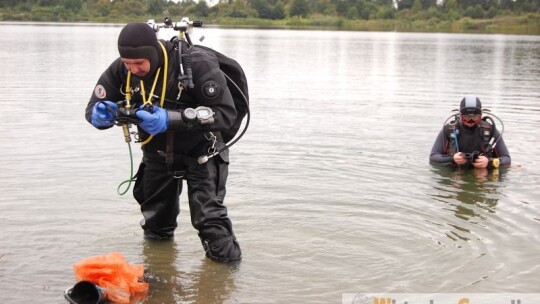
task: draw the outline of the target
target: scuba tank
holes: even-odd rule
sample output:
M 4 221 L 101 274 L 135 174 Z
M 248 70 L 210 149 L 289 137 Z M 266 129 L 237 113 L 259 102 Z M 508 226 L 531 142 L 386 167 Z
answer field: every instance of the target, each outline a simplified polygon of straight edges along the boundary
M 173 22 L 169 17 L 165 17 L 162 24 L 155 23 L 154 20 L 150 20 L 146 23 L 155 30 L 156 36 L 161 29 L 171 29 L 178 34 L 169 40 L 174 43 L 179 55 L 178 78 L 178 85 L 180 89 L 188 91 L 194 87 L 192 75 L 190 54 L 193 49 L 198 48 L 211 52 L 216 56 L 220 68 L 227 81 L 227 85 L 232 96 L 237 113 L 237 117 L 235 122 L 232 127 L 228 130 L 221 131 L 222 137 L 225 143 L 224 147 L 218 150 L 209 151 L 209 153 L 198 158 L 198 162 L 201 164 L 229 148 L 239 140 L 244 135 L 248 128 L 250 119 L 249 100 L 248 88 L 246 76 L 242 68 L 238 62 L 231 58 L 217 51 L 207 47 L 193 44 L 190 37 L 189 32 L 193 27 L 202 27 L 202 21 L 191 21 L 186 16 L 179 22 Z M 241 132 L 240 130 L 245 117 L 245 123 Z

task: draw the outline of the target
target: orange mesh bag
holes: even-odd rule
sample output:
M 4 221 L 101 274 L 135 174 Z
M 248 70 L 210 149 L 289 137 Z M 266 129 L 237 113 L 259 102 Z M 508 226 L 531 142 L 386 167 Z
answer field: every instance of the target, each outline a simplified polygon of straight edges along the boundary
M 141 282 L 144 274 L 144 266 L 140 264 L 130 265 L 125 259 L 122 253 L 112 252 L 104 256 L 97 256 L 86 258 L 73 265 L 75 276 L 77 281 L 89 281 L 99 286 L 104 289 L 106 298 L 113 303 L 125 304 L 129 302 L 132 295 L 144 293 L 148 290 L 148 283 Z

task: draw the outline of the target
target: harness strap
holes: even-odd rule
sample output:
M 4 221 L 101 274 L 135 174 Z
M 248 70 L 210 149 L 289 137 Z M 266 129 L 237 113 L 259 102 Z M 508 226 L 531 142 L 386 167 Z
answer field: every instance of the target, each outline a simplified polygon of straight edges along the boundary
M 175 166 L 174 143 L 174 132 L 167 132 L 166 156 L 166 165 L 169 175 L 171 175 L 175 177 L 179 176 L 184 174 L 180 174 L 185 170 L 176 170 Z
M 166 152 L 164 153 L 166 166 L 169 174 L 175 177 L 180 178 L 184 176 L 186 172 L 185 167 L 186 165 L 190 167 L 195 166 L 202 163 L 195 158 L 184 154 L 174 152 L 174 142 L 175 132 L 169 130 L 167 133 Z M 216 152 L 216 146 L 215 148 L 217 137 L 212 132 L 204 133 L 205 138 L 211 143 L 211 145 L 208 150 L 209 155 Z

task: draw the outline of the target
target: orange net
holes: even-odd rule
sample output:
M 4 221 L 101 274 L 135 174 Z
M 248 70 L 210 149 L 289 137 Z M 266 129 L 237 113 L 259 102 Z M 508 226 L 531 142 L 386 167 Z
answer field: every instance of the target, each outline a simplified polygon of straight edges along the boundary
M 122 253 L 112 252 L 104 256 L 97 256 L 86 258 L 73 265 L 77 281 L 90 281 L 104 289 L 106 298 L 113 303 L 129 303 L 132 295 L 144 293 L 148 290 L 148 283 L 141 282 L 144 274 L 144 266 L 140 264 L 130 265 L 125 259 Z

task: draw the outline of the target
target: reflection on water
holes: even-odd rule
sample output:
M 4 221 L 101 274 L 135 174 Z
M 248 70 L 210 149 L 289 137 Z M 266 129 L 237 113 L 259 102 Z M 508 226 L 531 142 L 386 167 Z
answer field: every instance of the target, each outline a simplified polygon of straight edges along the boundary
M 171 240 L 163 241 L 156 241 L 145 239 L 143 242 L 143 248 L 142 255 L 145 268 L 145 281 L 149 283 L 149 292 L 148 296 L 150 300 L 146 303 L 175 303 L 177 299 L 180 299 L 182 290 L 180 285 L 176 283 L 179 276 L 179 271 L 176 266 L 176 260 L 179 254 L 175 242 Z
M 504 172 L 507 170 L 503 168 L 490 170 L 484 169 L 467 169 L 455 168 L 446 166 L 434 165 L 432 171 L 440 176 L 436 179 L 439 183 L 438 189 L 441 193 L 433 194 L 434 200 L 448 204 L 444 209 L 452 211 L 456 217 L 466 222 L 478 225 L 484 226 L 483 222 L 489 220 L 484 213 L 495 213 L 499 194 L 497 190 L 503 180 Z M 448 224 L 456 230 L 445 234 L 452 240 L 461 240 L 468 241 L 471 231 L 463 225 Z
M 145 281 L 149 283 L 150 287 L 145 303 L 178 303 L 187 301 L 190 303 L 223 303 L 230 299 L 231 294 L 235 289 L 234 278 L 233 274 L 238 270 L 240 264 L 222 264 L 211 261 L 207 259 L 202 259 L 199 265 L 188 271 L 178 268 L 178 260 L 184 258 L 177 248 L 176 244 L 173 240 L 159 241 L 144 239 L 142 247 L 142 253 L 143 263 L 145 267 Z

